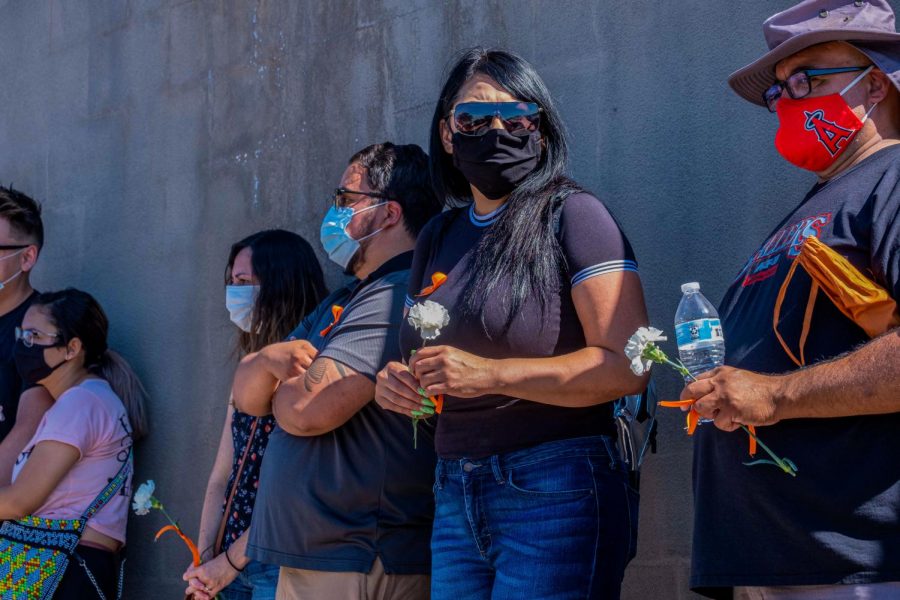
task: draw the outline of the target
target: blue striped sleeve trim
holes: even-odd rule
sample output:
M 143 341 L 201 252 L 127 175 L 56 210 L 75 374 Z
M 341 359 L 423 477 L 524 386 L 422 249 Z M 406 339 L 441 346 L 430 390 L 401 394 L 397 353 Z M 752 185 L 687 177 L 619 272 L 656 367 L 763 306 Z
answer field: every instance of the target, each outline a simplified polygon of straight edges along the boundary
M 573 287 L 590 278 L 608 273 L 623 271 L 627 271 L 638 272 L 637 262 L 631 260 L 617 260 L 601 263 L 581 270 L 572 277 L 571 286 Z
M 410 308 L 415 304 L 415 300 L 408 295 L 406 295 L 405 298 L 405 307 Z

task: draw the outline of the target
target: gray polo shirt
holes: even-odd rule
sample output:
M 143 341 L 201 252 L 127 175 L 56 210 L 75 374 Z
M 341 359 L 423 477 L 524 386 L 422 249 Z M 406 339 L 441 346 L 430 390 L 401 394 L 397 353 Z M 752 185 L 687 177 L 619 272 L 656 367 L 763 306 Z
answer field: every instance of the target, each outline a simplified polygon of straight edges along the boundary
M 430 539 L 434 508 L 432 489 L 435 461 L 431 427 L 420 424 L 418 449 L 413 449 L 411 419 L 382 409 L 372 400 L 340 428 L 319 436 L 301 437 L 288 434 L 278 427 L 272 432 L 261 472 L 258 495 L 250 529 L 248 555 L 257 561 L 289 567 L 326 571 L 369 572 L 377 555 L 388 573 L 407 574 L 430 573 Z M 317 307 L 291 336 L 307 340 L 319 350 L 319 355 L 339 362 L 372 379 L 388 361 L 400 359 L 398 336 L 412 255 L 411 251 L 389 260 L 364 281 L 337 290 Z M 340 320 L 324 338 L 320 333 L 332 322 L 332 305 L 345 307 Z

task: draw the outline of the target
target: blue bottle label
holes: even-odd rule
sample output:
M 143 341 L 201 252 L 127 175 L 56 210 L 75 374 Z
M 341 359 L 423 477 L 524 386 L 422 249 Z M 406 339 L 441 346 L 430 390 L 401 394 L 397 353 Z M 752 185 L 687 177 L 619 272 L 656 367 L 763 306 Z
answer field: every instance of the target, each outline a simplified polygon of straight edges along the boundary
M 692 345 L 700 342 L 715 341 L 723 341 L 724 339 L 720 319 L 715 319 L 710 318 L 690 321 L 676 325 L 675 329 L 677 345 L 681 347 Z

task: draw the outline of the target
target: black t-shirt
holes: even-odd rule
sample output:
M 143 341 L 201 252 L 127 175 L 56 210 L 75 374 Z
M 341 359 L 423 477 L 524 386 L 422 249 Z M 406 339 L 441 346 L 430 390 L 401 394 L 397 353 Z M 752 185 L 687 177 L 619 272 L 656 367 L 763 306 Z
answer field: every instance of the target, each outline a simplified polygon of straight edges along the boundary
M 413 450 L 411 418 L 381 409 L 373 400 L 337 429 L 318 436 L 296 437 L 277 427 L 272 431 L 261 470 L 259 487 L 250 529 L 248 556 L 265 563 L 321 571 L 369 572 L 377 555 L 389 574 L 426 574 L 430 572 L 430 540 L 434 509 L 432 489 L 436 459 L 428 427 L 420 423 L 418 448 Z M 319 350 L 319 356 L 331 358 L 372 379 L 390 361 L 399 359 L 398 329 L 412 256 L 411 251 L 389 260 L 364 281 L 336 290 L 305 318 L 292 337 L 307 340 Z M 320 332 L 332 322 L 332 305 L 345 307 L 338 323 L 323 337 Z
M 725 433 L 711 426 L 701 426 L 695 436 L 694 485 L 696 509 L 691 586 L 695 588 L 880 582 L 900 580 L 900 413 L 825 419 L 794 419 L 759 429 L 760 438 L 777 453 L 794 461 L 799 469 L 796 479 L 768 466 L 743 467 L 741 463 L 748 460 L 747 437 L 743 432 Z M 747 262 L 725 296 L 720 309 L 725 335 L 727 365 L 767 373 L 785 373 L 797 368 L 779 344 L 772 327 L 775 299 L 802 241 L 812 234 L 843 256 L 896 299 L 900 298 L 900 145 L 880 151 L 831 181 L 816 185 Z M 819 293 L 804 354 L 808 365 L 832 358 L 869 340 L 866 334 Z M 779 330 L 795 356 L 811 284 L 809 276 L 799 267 L 785 297 Z M 845 402 L 854 403 L 854 393 L 849 390 Z
M 466 288 L 469 284 L 471 260 L 483 233 L 498 219 L 505 204 L 492 214 L 477 216 L 473 204 L 438 215 L 427 224 L 418 238 L 406 302 L 408 307 L 414 303 L 416 294 L 430 284 L 432 273 L 441 272 L 448 276 L 448 280 L 427 298 L 444 306 L 450 313 L 450 322 L 429 345 L 448 345 L 484 357 L 499 359 L 557 356 L 585 348 L 584 334 L 571 298 L 570 289 L 591 277 L 615 271 L 637 271 L 637 266 L 631 248 L 612 216 L 598 199 L 588 193 L 577 193 L 566 199 L 560 212 L 558 237 L 566 262 L 568 280 L 559 288 L 548 291 L 546 312 L 542 315 L 537 299 L 528 299 L 506 333 L 502 332 L 507 313 L 499 301 L 485 306 L 485 322 L 490 338 L 477 317 L 466 317 L 461 308 Z M 610 403 L 581 408 L 560 407 L 499 395 L 490 395 L 476 398 L 445 397 L 444 408 L 437 421 L 436 450 L 442 458 L 476 458 L 523 449 L 548 441 L 594 435 L 616 435 Z M 406 360 L 412 350 L 422 347 L 421 335 L 405 320 L 400 331 L 401 351 Z
M 22 381 L 17 372 L 14 360 L 15 334 L 15 328 L 21 326 L 24 315 L 38 293 L 36 291 L 23 302 L 10 312 L 0 316 L 0 441 L 5 438 L 14 425 L 20 397 L 23 391 L 29 387 Z

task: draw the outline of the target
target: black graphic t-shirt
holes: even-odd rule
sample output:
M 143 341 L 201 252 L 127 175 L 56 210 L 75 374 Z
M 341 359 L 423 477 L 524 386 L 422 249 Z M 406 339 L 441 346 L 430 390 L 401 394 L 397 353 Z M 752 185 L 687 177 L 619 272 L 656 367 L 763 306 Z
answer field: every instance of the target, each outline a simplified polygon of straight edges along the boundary
M 900 413 L 886 415 L 823 419 L 794 419 L 758 429 L 759 437 L 778 454 L 792 459 L 800 469 L 795 479 L 770 466 L 747 467 L 747 436 L 741 431 L 728 434 L 708 425 L 697 428 L 694 461 L 695 518 L 692 588 L 877 582 L 900 580 Z M 806 236 L 815 236 L 842 256 L 896 299 L 900 298 L 900 144 L 882 150 L 834 179 L 816 185 L 743 266 L 720 306 L 726 345 L 726 364 L 762 373 L 785 373 L 798 368 L 779 343 L 773 330 L 773 310 L 780 287 Z M 820 293 L 815 304 L 805 354 L 807 365 L 836 357 L 868 341 L 867 335 Z M 811 287 L 811 277 L 798 267 L 785 296 L 779 329 L 789 347 L 797 356 L 801 328 Z M 857 400 L 850 389 L 845 402 Z
M 492 214 L 478 216 L 473 205 L 438 215 L 427 224 L 418 238 L 407 298 L 407 307 L 412 306 L 419 291 L 429 285 L 434 272 L 446 273 L 447 281 L 426 298 L 444 306 L 450 313 L 450 322 L 429 345 L 448 345 L 476 355 L 493 359 L 547 357 L 574 352 L 586 346 L 582 327 L 571 298 L 571 289 L 592 277 L 616 271 L 638 271 L 633 251 L 617 224 L 600 200 L 585 192 L 567 197 L 560 212 L 558 237 L 567 265 L 567 281 L 547 295 L 546 312 L 542 314 L 537 299 L 528 299 L 507 332 L 503 331 L 507 313 L 499 300 L 485 306 L 485 324 L 491 336 L 487 336 L 478 317 L 466 317 L 461 307 L 470 276 L 471 261 L 481 236 L 499 217 L 504 205 Z M 582 408 L 560 407 L 506 396 L 494 395 L 463 399 L 447 395 L 436 425 L 436 450 L 442 458 L 477 458 L 514 451 L 550 441 L 595 435 L 616 435 L 610 402 Z M 400 330 L 401 349 L 404 359 L 409 360 L 411 351 L 422 347 L 421 335 L 405 319 Z
M 14 425 L 20 396 L 23 391 L 29 387 L 23 383 L 16 370 L 13 355 L 15 344 L 15 328 L 20 326 L 27 310 L 38 293 L 35 292 L 17 307 L 5 315 L 0 316 L 0 441 L 5 438 Z

